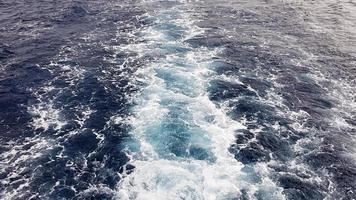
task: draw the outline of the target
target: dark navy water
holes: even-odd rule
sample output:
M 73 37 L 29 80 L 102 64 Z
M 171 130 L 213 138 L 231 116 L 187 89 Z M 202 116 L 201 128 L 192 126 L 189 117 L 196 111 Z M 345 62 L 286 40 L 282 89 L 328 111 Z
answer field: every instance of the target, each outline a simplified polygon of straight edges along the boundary
M 96 1 L 0 0 L 0 199 L 8 200 L 37 199 L 132 199 L 149 200 L 156 199 L 213 200 L 217 199 L 260 200 L 288 199 L 293 200 L 349 200 L 356 199 L 356 3 L 352 0 L 307 0 L 256 0 L 152 1 L 144 0 Z

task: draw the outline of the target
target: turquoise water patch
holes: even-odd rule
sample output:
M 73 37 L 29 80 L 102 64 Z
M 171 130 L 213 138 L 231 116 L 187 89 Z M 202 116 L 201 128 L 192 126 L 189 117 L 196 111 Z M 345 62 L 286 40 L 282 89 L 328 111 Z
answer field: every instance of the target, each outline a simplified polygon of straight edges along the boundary
M 162 106 L 170 111 L 163 117 L 163 120 L 153 124 L 148 125 L 145 131 L 146 140 L 150 143 L 161 158 L 167 159 L 188 158 L 193 158 L 199 160 L 205 160 L 211 162 L 215 159 L 213 155 L 210 151 L 211 147 L 210 146 L 211 142 L 204 131 L 194 124 L 191 114 L 188 111 L 186 107 L 186 103 L 176 102 L 167 100 L 162 102 Z
M 191 80 L 191 76 L 185 75 L 181 73 L 180 74 L 172 69 L 162 68 L 160 68 L 155 70 L 157 74 L 157 77 L 163 79 L 166 85 L 167 89 L 171 90 L 175 92 L 178 92 L 191 97 L 196 96 L 198 93 L 196 85 L 192 79 Z
M 174 24 L 170 24 L 164 23 L 163 24 L 159 24 L 155 26 L 155 29 L 159 30 L 165 33 L 169 40 L 173 40 L 182 39 L 184 37 L 185 33 L 186 30 L 180 26 Z

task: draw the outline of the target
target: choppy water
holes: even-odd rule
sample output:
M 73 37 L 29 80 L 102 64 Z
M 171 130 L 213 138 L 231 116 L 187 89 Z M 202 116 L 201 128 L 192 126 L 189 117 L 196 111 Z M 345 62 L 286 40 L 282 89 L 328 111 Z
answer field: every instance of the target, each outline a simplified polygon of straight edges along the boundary
M 0 199 L 181 199 L 190 200 L 240 199 L 277 200 L 356 199 L 356 2 L 336 0 L 319 1 L 261 0 L 149 1 L 145 0 L 95 1 L 41 1 L 0 0 Z

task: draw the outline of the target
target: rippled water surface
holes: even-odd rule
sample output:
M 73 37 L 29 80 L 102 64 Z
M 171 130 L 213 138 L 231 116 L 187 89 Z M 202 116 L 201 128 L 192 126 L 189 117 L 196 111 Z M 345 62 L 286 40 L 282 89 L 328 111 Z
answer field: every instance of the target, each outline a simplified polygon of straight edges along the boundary
M 356 2 L 352 0 L 264 0 L 206 0 L 198 1 L 114 0 L 100 1 L 0 0 L 0 200 L 66 199 L 175 200 L 236 200 L 317 200 L 356 199 Z

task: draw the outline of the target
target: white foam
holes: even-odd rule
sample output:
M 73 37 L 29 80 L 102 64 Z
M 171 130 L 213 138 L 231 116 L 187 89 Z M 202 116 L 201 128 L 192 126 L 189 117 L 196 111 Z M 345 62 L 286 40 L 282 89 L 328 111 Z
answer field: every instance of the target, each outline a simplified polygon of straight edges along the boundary
M 213 73 L 209 68 L 210 59 L 220 51 L 219 49 L 200 48 L 181 53 L 170 53 L 161 60 L 146 65 L 137 71 L 137 75 L 146 86 L 137 98 L 134 110 L 135 116 L 132 120 L 133 129 L 130 135 L 138 141 L 139 149 L 128 152 L 132 164 L 136 167 L 134 172 L 124 177 L 119 185 L 117 199 L 224 199 L 235 198 L 242 195 L 241 191 L 245 190 L 252 200 L 256 192 L 270 191 L 271 196 L 275 199 L 284 199 L 281 188 L 277 187 L 268 177 L 267 166 L 260 165 L 250 172 L 243 171 L 244 165 L 236 160 L 228 149 L 235 139 L 234 130 L 245 128 L 242 124 L 227 117 L 226 110 L 217 107 L 214 103 L 210 101 L 206 89 L 207 85 Z M 214 161 L 206 160 L 199 160 L 189 157 L 181 157 L 173 156 L 174 160 L 161 157 L 155 145 L 148 140 L 152 133 L 147 131 L 150 127 L 162 123 L 166 118 L 170 110 L 163 102 L 171 102 L 182 103 L 187 113 L 191 117 L 184 122 L 200 129 L 203 135 L 198 136 L 206 138 L 199 144 L 209 148 L 214 157 Z M 168 42 L 176 47 L 186 47 L 182 40 L 168 41 L 163 32 L 150 28 L 142 32 L 148 41 L 139 45 L 142 50 L 137 50 L 137 46 L 126 46 L 125 50 L 149 54 L 160 51 L 156 45 Z M 163 69 L 170 75 L 179 75 L 181 80 L 187 78 L 194 87 L 195 95 L 190 96 L 168 87 L 165 78 L 157 76 L 156 70 Z M 172 13 L 180 19 L 169 19 L 163 22 L 180 26 L 185 30 L 193 30 L 184 34 L 189 38 L 204 31 L 192 26 L 193 22 L 187 14 L 180 10 L 173 9 L 163 12 L 165 16 Z M 251 181 L 250 176 L 259 176 L 263 176 L 260 182 Z M 190 68 L 179 67 L 171 63 L 182 62 Z M 165 19 L 159 18 L 160 22 Z
M 66 123 L 60 116 L 60 110 L 55 108 L 54 107 L 52 103 L 42 103 L 28 108 L 28 112 L 32 114 L 34 117 L 32 125 L 33 125 L 35 129 L 38 129 L 43 128 L 46 132 L 51 126 L 54 130 L 58 130 L 62 128 Z
M 7 143 L 4 147 L 12 149 L 1 154 L 0 155 L 0 166 L 2 173 L 10 169 L 11 170 L 7 177 L 1 180 L 1 184 L 5 185 L 10 184 L 16 183 L 10 179 L 17 179 L 18 182 L 21 182 L 16 188 L 10 187 L 0 193 L 0 196 L 5 199 L 12 199 L 21 198 L 24 194 L 22 191 L 27 189 L 32 177 L 28 177 L 20 175 L 26 171 L 28 166 L 27 164 L 32 161 L 37 159 L 44 155 L 53 148 L 54 148 L 53 141 L 37 136 L 31 139 L 27 139 L 21 144 L 16 144 L 12 142 Z

